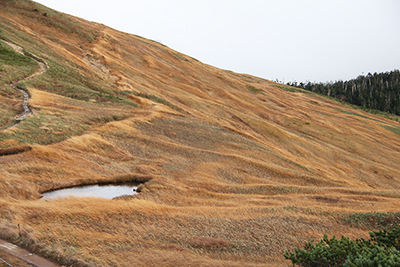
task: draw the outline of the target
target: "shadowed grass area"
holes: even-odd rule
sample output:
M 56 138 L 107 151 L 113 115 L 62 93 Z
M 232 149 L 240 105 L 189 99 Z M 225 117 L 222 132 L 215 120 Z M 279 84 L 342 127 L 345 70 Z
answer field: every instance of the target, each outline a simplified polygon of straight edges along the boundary
M 6 148 L 0 149 L 0 156 L 10 155 L 17 154 L 29 151 L 33 148 L 30 146 L 17 146 L 19 147 Z

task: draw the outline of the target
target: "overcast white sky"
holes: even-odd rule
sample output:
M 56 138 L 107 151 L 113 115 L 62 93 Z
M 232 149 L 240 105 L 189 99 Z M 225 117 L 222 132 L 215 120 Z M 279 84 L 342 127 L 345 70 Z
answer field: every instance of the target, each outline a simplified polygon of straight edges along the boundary
M 239 0 L 78 0 L 35 0 L 40 3 L 54 9 L 92 21 L 102 23 L 116 29 L 158 41 L 171 48 L 217 67 L 243 73 L 247 73 L 272 80 L 289 81 L 330 81 L 352 79 L 363 73 L 384 72 L 400 68 L 400 1 L 396 0 Z

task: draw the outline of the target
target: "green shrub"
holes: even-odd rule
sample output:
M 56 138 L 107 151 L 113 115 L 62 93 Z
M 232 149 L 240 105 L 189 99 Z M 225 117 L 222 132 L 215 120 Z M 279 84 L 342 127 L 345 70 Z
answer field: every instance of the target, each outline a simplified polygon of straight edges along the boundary
M 287 251 L 283 254 L 285 258 L 291 260 L 293 265 L 309 267 L 324 266 L 342 266 L 346 267 L 365 266 L 374 266 L 378 267 L 391 266 L 400 266 L 400 227 L 390 231 L 383 230 L 370 232 L 370 240 L 358 239 L 354 242 L 348 238 L 343 236 L 340 240 L 334 236 L 329 240 L 327 233 L 320 242 L 313 244 L 313 240 L 305 244 L 304 249 L 295 248 L 294 253 Z
M 393 247 L 388 248 L 385 246 L 382 247 L 375 244 L 370 246 L 364 247 L 360 251 L 355 254 L 350 254 L 347 259 L 343 266 L 355 267 L 362 266 L 379 266 L 383 267 L 386 266 L 391 267 L 400 266 L 400 253 Z
M 247 87 L 253 92 L 257 93 L 261 92 L 261 90 L 256 88 L 253 86 L 248 85 Z

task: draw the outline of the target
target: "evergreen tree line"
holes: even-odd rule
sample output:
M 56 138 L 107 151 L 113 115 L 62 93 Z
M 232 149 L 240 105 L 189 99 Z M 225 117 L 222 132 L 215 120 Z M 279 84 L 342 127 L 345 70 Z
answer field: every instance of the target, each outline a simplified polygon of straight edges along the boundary
M 393 70 L 393 71 L 382 73 L 369 73 L 365 76 L 361 75 L 354 79 L 347 81 L 340 80 L 332 83 L 313 83 L 309 82 L 305 83 L 301 82 L 286 83 L 289 85 L 336 98 L 365 108 L 381 110 L 382 111 L 395 114 L 400 115 L 400 70 Z

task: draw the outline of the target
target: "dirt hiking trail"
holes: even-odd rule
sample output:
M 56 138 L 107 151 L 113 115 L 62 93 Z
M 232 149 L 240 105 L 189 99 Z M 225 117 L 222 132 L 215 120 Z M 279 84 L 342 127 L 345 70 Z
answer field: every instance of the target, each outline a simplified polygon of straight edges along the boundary
M 29 114 L 34 113 L 29 109 L 28 104 L 28 102 L 29 96 L 27 92 L 21 89 L 17 88 L 17 84 L 22 81 L 25 81 L 33 78 L 47 71 L 48 68 L 46 64 L 37 60 L 33 58 L 35 61 L 40 67 L 36 72 L 11 84 L 11 86 L 15 89 L 16 89 L 20 90 L 23 95 L 23 107 L 24 111 L 19 115 L 15 117 L 15 120 L 20 121 L 21 121 L 26 118 Z M 2 40 L 14 49 L 14 51 L 25 56 L 26 56 L 22 48 L 15 44 L 11 42 L 4 40 Z M 19 123 L 17 123 L 8 128 L 9 129 L 17 125 Z

